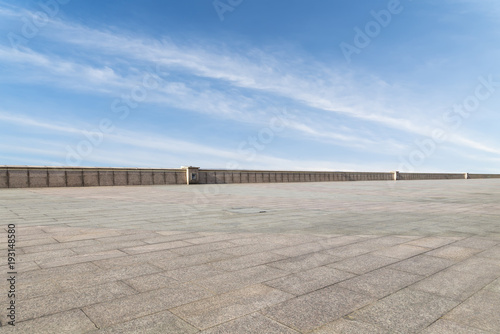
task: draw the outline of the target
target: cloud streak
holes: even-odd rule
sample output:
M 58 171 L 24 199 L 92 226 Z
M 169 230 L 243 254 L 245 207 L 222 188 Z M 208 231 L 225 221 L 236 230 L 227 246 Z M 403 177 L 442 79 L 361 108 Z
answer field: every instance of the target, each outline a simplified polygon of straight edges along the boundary
M 147 97 L 142 103 L 155 109 L 177 109 L 252 126 L 257 129 L 265 127 L 272 117 L 287 108 L 291 117 L 286 120 L 287 131 L 278 135 L 302 138 L 325 145 L 385 155 L 399 156 L 411 148 L 415 139 L 431 136 L 435 127 L 431 112 L 425 108 L 418 94 L 405 89 L 398 82 L 390 83 L 375 75 L 363 74 L 354 70 L 339 70 L 336 65 L 317 62 L 312 58 L 280 55 L 250 46 L 241 47 L 237 51 L 220 42 L 201 40 L 189 43 L 165 37 L 161 40 L 130 33 L 95 29 L 55 18 L 48 22 L 37 38 L 65 50 L 55 55 L 38 46 L 15 48 L 0 44 L 0 60 L 7 68 L 0 82 L 9 83 L 48 85 L 79 94 L 96 94 L 110 99 L 110 103 L 143 84 L 144 73 L 152 73 L 158 81 L 159 87 L 147 90 Z M 234 146 L 217 149 L 211 146 L 159 135 L 121 129 L 119 133 L 106 134 L 106 140 L 113 144 L 158 151 L 168 154 L 188 153 L 222 160 L 244 160 Z M 2 112 L 0 116 L 2 122 L 67 134 L 74 140 L 82 133 L 81 128 L 68 124 L 52 124 L 28 117 Z M 462 132 L 449 135 L 448 145 L 500 156 L 500 149 L 493 144 L 470 138 Z M 34 14 L 24 9 L 9 6 L 0 9 L 0 17 L 12 19 Z M 260 163 L 275 166 L 285 165 L 291 160 L 259 154 Z M 305 165 L 299 161 L 293 161 L 297 165 Z

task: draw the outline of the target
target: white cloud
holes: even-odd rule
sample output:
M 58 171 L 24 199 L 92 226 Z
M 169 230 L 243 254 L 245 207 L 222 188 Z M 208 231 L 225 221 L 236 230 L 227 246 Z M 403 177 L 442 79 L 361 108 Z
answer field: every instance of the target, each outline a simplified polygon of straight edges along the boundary
M 18 80 L 46 82 L 72 89 L 93 91 L 109 95 L 112 99 L 142 83 L 141 69 L 145 66 L 166 71 L 175 71 L 189 77 L 189 80 L 167 78 L 157 90 L 148 91 L 148 102 L 266 126 L 262 119 L 268 120 L 279 107 L 266 104 L 272 101 L 291 100 L 298 111 L 303 106 L 304 110 L 295 114 L 297 118 L 287 123 L 289 128 L 304 136 L 332 144 L 379 152 L 401 151 L 407 148 L 414 136 L 430 136 L 433 129 L 429 122 L 430 112 L 422 108 L 419 99 L 396 84 L 389 84 L 378 77 L 334 70 L 330 66 L 301 59 L 278 58 L 261 50 L 249 48 L 246 54 L 233 52 L 220 45 L 209 45 L 205 43 L 191 44 L 165 39 L 161 41 L 125 34 L 93 29 L 56 19 L 49 23 L 41 33 L 41 37 L 67 48 L 70 44 L 74 52 L 57 56 L 39 53 L 27 48 L 18 51 L 0 46 L 0 59 L 7 64 L 27 68 Z M 238 155 L 230 150 L 220 150 L 202 145 L 161 137 L 153 140 L 131 139 L 145 137 L 135 134 L 115 134 L 107 136 L 114 142 L 150 149 L 160 149 L 166 152 L 186 152 L 203 154 L 225 159 L 238 159 Z M 319 113 L 337 115 L 355 127 L 359 124 L 367 124 L 378 127 L 377 135 L 367 132 L 344 130 L 342 126 L 324 126 L 325 118 Z M 500 155 L 500 149 L 468 138 L 459 134 L 453 134 L 450 144 Z M 24 120 L 24 124 L 59 131 L 61 126 L 41 123 L 33 120 Z M 117 65 L 99 60 L 108 56 L 129 65 L 128 71 L 120 71 Z M 271 165 L 283 164 L 283 160 L 258 156 Z M 83 50 L 89 56 L 76 59 L 75 55 Z M 319 116 L 315 119 L 308 115 L 309 110 L 314 110 Z M 0 15 L 13 15 L 14 11 L 4 9 Z M 23 122 L 11 115 L 9 119 L 4 115 L 4 120 Z M 397 142 L 401 135 L 407 136 L 406 142 Z M 81 130 L 70 128 L 66 132 L 77 133 Z M 163 140 L 169 144 L 157 144 Z

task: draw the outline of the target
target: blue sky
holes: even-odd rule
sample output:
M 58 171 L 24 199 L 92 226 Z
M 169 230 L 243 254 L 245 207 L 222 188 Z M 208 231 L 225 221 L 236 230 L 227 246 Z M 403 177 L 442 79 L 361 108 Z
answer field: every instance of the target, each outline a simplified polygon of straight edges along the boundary
M 493 1 L 444 1 L 246 0 L 169 0 L 123 1 L 72 0 L 0 1 L 0 165 L 54 165 L 157 167 L 175 168 L 184 165 L 219 168 L 289 170 L 324 170 L 458 172 L 500 172 L 500 19 L 500 7 Z

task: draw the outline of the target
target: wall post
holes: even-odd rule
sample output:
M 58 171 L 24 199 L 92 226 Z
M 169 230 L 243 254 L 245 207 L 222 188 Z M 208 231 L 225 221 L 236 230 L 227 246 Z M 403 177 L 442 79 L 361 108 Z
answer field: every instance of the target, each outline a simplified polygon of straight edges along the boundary
M 181 166 L 181 168 L 186 170 L 186 176 L 187 184 L 196 184 L 199 182 L 199 178 L 198 171 L 200 167 L 186 166 Z

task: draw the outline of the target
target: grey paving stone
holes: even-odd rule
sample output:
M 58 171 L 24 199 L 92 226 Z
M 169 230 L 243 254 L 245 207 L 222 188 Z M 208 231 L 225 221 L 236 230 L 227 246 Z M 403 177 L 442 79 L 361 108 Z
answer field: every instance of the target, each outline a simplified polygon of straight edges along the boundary
M 488 334 L 488 332 L 461 324 L 443 319 L 439 319 L 434 323 L 430 326 L 425 329 L 420 333 L 424 334 Z
M 42 334 L 67 333 L 82 334 L 97 328 L 81 310 L 72 310 L 31 320 L 16 323 L 15 328 L 9 325 L 0 327 L 0 333 L 31 333 Z
M 424 292 L 408 289 L 404 289 L 360 310 L 350 314 L 350 318 L 375 325 L 382 328 L 395 333 L 415 333 L 427 327 L 457 305 L 457 301 L 445 298 Z
M 29 236 L 34 236 L 32 237 L 38 238 L 45 233 L 45 231 L 46 227 L 44 226 L 16 226 L 16 230 L 23 235 L 23 239 Z M 8 218 L 7 216 L 6 214 L 6 218 Z M 29 238 L 26 240 L 30 240 Z
M 465 260 L 450 267 L 450 270 L 456 271 L 460 273 L 464 272 L 479 275 L 477 276 L 494 279 L 500 276 L 500 261 L 495 259 L 486 258 L 480 257 L 472 257 Z
M 495 292 L 500 293 L 500 278 L 497 279 L 486 286 L 485 289 L 488 290 Z
M 402 245 L 398 245 L 386 248 L 373 252 L 371 253 L 374 255 L 383 256 L 400 259 L 406 259 L 414 256 L 428 251 L 430 249 L 426 248 L 404 244 L 400 244 Z
M 158 334 L 162 333 L 169 334 L 187 334 L 198 333 L 198 330 L 181 319 L 177 317 L 168 311 L 164 311 L 152 315 L 146 316 L 109 327 L 89 332 L 88 334 L 133 334 L 137 333 L 146 334 Z
M 124 241 L 113 243 L 101 243 L 97 245 L 86 246 L 80 247 L 74 247 L 70 249 L 78 254 L 87 254 L 106 251 L 109 250 L 118 250 L 126 248 L 140 246 L 147 244 L 139 240 L 131 240 L 129 241 Z
M 487 238 L 481 237 L 471 237 L 456 242 L 452 245 L 456 246 L 468 248 L 472 248 L 484 250 L 488 249 L 496 245 L 500 244 L 500 240 L 495 240 Z
M 90 240 L 86 240 L 70 242 L 60 243 L 59 242 L 41 245 L 32 246 L 24 247 L 22 248 L 25 254 L 49 251 L 63 249 L 69 249 L 75 247 L 80 247 L 96 245 L 101 244 L 96 240 L 92 239 Z
M 351 244 L 343 246 L 337 247 L 321 252 L 323 254 L 331 255 L 336 257 L 343 258 L 348 258 L 353 257 L 371 252 L 379 249 L 383 246 L 376 244 L 369 244 L 362 242 Z
M 185 284 L 137 294 L 92 305 L 82 308 L 85 313 L 99 328 L 108 327 L 120 323 L 132 320 L 143 316 L 150 315 L 181 305 L 211 296 L 212 294 L 203 288 L 199 286 L 191 284 Z
M 224 334 L 247 333 L 262 333 L 285 334 L 298 334 L 299 332 L 293 330 L 258 313 L 254 313 L 249 315 L 239 318 L 205 330 L 200 333 L 205 334 Z
M 100 238 L 110 236 L 117 236 L 121 234 L 117 231 L 111 230 L 95 229 L 84 231 L 80 229 L 74 229 L 73 234 L 67 235 L 57 235 L 53 237 L 59 242 L 66 242 L 84 240 Z
M 342 318 L 330 323 L 325 325 L 318 329 L 310 333 L 313 334 L 333 334 L 331 333 L 340 334 L 387 334 L 391 333 L 372 324 L 369 324 L 354 320 L 350 320 L 347 315 L 345 318 Z
M 309 270 L 286 276 L 273 280 L 265 282 L 265 284 L 274 288 L 296 295 L 301 295 L 323 288 L 354 276 L 353 274 L 341 271 L 336 269 L 323 266 L 324 267 L 319 267 Z
M 466 299 L 494 280 L 490 276 L 480 272 L 459 271 L 448 268 L 424 279 L 421 281 L 413 285 L 411 288 L 462 301 Z
M 383 256 L 378 256 L 370 254 L 366 254 L 358 256 L 354 257 L 345 259 L 328 265 L 328 267 L 336 268 L 344 271 L 349 272 L 356 274 L 363 274 L 376 269 L 387 266 L 400 260 Z
M 35 261 L 41 263 L 45 261 L 52 261 L 55 259 L 62 257 L 69 257 L 78 254 L 70 249 L 62 249 L 50 251 L 25 254 L 20 255 L 17 257 L 19 262 L 24 262 Z
M 58 224 L 60 225 L 52 226 L 43 226 L 24 227 L 27 229 L 35 229 L 35 231 L 40 231 L 39 232 L 55 234 L 59 236 L 68 235 L 72 236 L 77 235 L 80 230 L 68 227 L 69 226 Z M 82 230 L 82 231 L 86 231 L 93 230 L 90 226 L 88 227 Z M 79 221 L 83 221 L 84 217 L 80 217 Z M 75 214 L 79 212 L 73 211 L 70 213 Z M 52 214 L 57 217 L 54 213 Z
M 317 243 L 326 248 L 331 248 L 356 243 L 365 239 L 363 236 L 353 235 L 344 235 L 340 236 L 337 236 L 329 238 L 323 239 L 318 240 Z
M 211 277 L 225 273 L 224 271 L 213 268 L 210 264 L 202 264 L 200 265 L 194 266 L 176 269 L 170 271 L 166 271 L 164 274 L 174 279 L 179 281 L 186 282 L 203 279 Z
M 191 245 L 184 247 L 172 249 L 172 252 L 182 255 L 191 255 L 203 253 L 220 250 L 228 248 L 235 247 L 235 245 L 229 242 L 223 241 L 221 242 L 205 243 L 201 244 Z M 190 242 L 190 238 L 187 242 Z
M 265 307 L 282 302 L 292 297 L 293 295 L 262 285 L 255 285 L 245 288 L 209 298 L 171 309 L 171 312 L 186 320 L 200 329 L 206 329 L 253 312 Z
M 25 229 L 21 232 L 17 231 L 18 233 L 22 235 L 22 239 L 19 240 L 20 244 L 19 243 L 19 247 L 28 247 L 32 245 L 28 244 L 32 241 L 37 244 L 40 240 L 45 240 L 49 239 L 53 240 L 57 242 L 51 235 L 39 229 L 36 229 L 36 233 L 32 234 L 24 234 L 27 233 L 31 233 L 27 230 Z M 7 235 L 5 231 L 3 231 L 2 235 L 6 236 Z
M 18 245 L 18 247 L 24 249 L 25 247 L 42 245 L 59 243 L 54 238 L 41 236 L 40 238 L 32 239 L 28 240 L 24 238 L 20 239 L 20 241 Z
M 185 235 L 189 235 L 197 237 L 199 237 L 203 236 L 203 234 L 199 232 L 190 232 L 183 230 L 159 230 L 161 231 L 156 231 L 152 234 L 157 235 L 166 236 Z M 162 216 L 160 220 L 162 221 L 166 218 Z M 173 240 L 169 240 L 167 241 L 171 241 Z M 151 221 L 153 221 L 152 218 Z
M 215 293 L 221 293 L 239 289 L 249 285 L 253 285 L 280 277 L 288 275 L 288 272 L 284 271 L 264 265 L 246 268 L 240 270 L 217 275 L 209 278 L 196 280 L 196 283 Z
M 145 242 L 145 240 L 156 238 L 158 235 L 151 231 L 143 231 L 131 230 L 137 233 L 118 234 L 120 235 L 110 237 L 106 236 L 104 237 L 96 238 L 96 241 L 107 244 L 108 243 L 115 243 L 125 241 L 140 240 Z M 118 222 L 117 227 L 120 227 L 121 223 L 122 222 Z M 163 242 L 172 241 L 176 241 L 174 240 L 167 240 Z
M 313 243 L 308 243 L 302 244 L 295 246 L 286 247 L 277 249 L 273 249 L 273 253 L 289 257 L 293 257 L 302 255 L 323 250 L 325 249 L 325 246 L 317 242 L 311 242 Z
M 254 266 L 265 264 L 269 264 L 274 262 L 285 258 L 285 256 L 280 255 L 268 252 L 264 252 L 228 259 L 210 263 L 215 268 L 228 271 L 234 271 Z
M 131 268 L 124 268 L 109 270 L 94 270 L 86 272 L 81 272 L 76 275 L 72 275 L 64 274 L 49 280 L 32 280 L 28 281 L 22 280 L 21 283 L 18 298 L 21 299 L 33 298 L 46 295 L 55 294 L 77 288 L 88 287 L 115 281 L 122 280 L 139 276 L 159 272 L 159 269 L 149 264 L 142 264 Z
M 276 244 L 272 243 L 266 244 L 250 244 L 244 245 L 228 248 L 220 249 L 220 252 L 223 253 L 235 256 L 241 256 L 275 250 L 282 249 L 283 245 Z M 280 254 L 280 252 L 275 252 L 278 254 L 288 256 L 284 254 Z M 231 241 L 232 244 L 235 241 Z
M 421 238 L 405 243 L 408 245 L 410 245 L 422 247 L 432 248 L 432 249 L 444 246 L 445 245 L 453 243 L 457 241 L 457 238 L 449 237 L 423 237 L 425 238 Z
M 382 268 L 338 283 L 338 286 L 344 288 L 348 289 L 376 297 L 382 297 L 415 283 L 423 278 L 422 276 L 400 271 L 387 268 Z
M 171 242 L 161 243 L 155 244 L 151 244 L 133 247 L 127 248 L 122 249 L 123 252 L 133 255 L 134 254 L 146 253 L 151 252 L 163 250 L 167 250 L 182 247 L 190 246 L 191 244 L 187 242 L 183 241 L 173 241 Z
M 205 236 L 191 239 L 188 241 L 194 244 L 199 244 L 212 243 L 221 241 L 225 241 L 235 239 L 239 239 L 243 237 L 247 237 L 251 235 L 241 234 L 223 233 L 225 234 L 218 234 Z
M 171 270 L 203 264 L 212 263 L 217 261 L 229 259 L 233 258 L 233 256 L 217 251 L 213 251 L 211 252 L 191 255 L 189 256 L 178 256 L 174 258 L 159 259 L 155 260 L 154 264 L 167 271 Z
M 407 272 L 425 276 L 429 276 L 450 266 L 454 264 L 455 262 L 451 260 L 426 255 L 422 254 L 396 263 L 388 267 L 389 268 Z
M 364 242 L 365 244 L 370 245 L 378 245 L 385 248 L 385 247 L 394 246 L 400 244 L 406 243 L 415 238 L 416 237 L 411 237 L 409 240 L 408 237 L 395 235 L 387 235 L 389 236 L 384 236 L 376 238 L 373 238 Z
M 136 290 L 140 292 L 144 292 L 163 288 L 170 287 L 174 287 L 179 285 L 183 283 L 168 276 L 163 272 L 159 272 L 161 273 L 157 273 L 130 278 L 125 279 L 124 282 Z
M 180 240 L 188 241 L 192 239 L 200 237 L 200 233 L 194 232 L 174 231 L 160 231 L 153 236 L 142 239 L 140 240 L 149 244 L 161 243 Z
M 94 260 L 93 263 L 98 266 L 104 269 L 116 269 L 122 267 L 135 266 L 140 265 L 145 263 L 149 263 L 161 268 L 160 264 L 164 262 L 173 261 L 179 258 L 180 256 L 168 250 L 154 252 L 138 254 L 99 260 Z
M 368 304 L 374 300 L 372 297 L 345 289 L 333 285 L 287 301 L 265 309 L 261 312 L 265 315 L 281 323 L 301 332 L 306 332 L 311 331 L 335 320 L 355 310 Z
M 482 290 L 465 301 L 450 312 L 444 316 L 445 319 L 495 333 L 500 333 L 500 319 L 499 315 L 500 305 L 500 293 L 489 290 Z
M 269 263 L 268 264 L 269 266 L 283 270 L 291 272 L 296 272 L 303 271 L 317 267 L 329 264 L 340 260 L 340 258 L 330 255 L 317 252 L 286 259 Z
M 307 234 L 284 234 L 267 233 L 242 239 L 237 239 L 231 240 L 232 243 L 241 244 L 239 245 L 248 244 L 271 244 L 273 243 L 284 247 L 289 246 L 293 246 L 305 243 L 313 242 L 317 241 L 319 243 L 326 242 L 326 239 L 318 236 Z M 262 224 L 262 220 L 259 218 L 259 224 Z M 288 227 L 287 231 L 291 230 Z
M 103 259 L 107 259 L 121 257 L 127 255 L 119 250 L 109 250 L 111 251 L 106 251 L 89 254 L 85 254 L 63 257 L 59 259 L 58 258 L 54 258 L 37 261 L 38 265 L 42 268 L 50 268 L 62 266 L 79 263 L 94 261 Z
M 477 256 L 498 259 L 500 260 L 500 246 L 495 246 L 478 254 Z
M 425 253 L 428 255 L 436 256 L 437 257 L 444 258 L 456 261 L 462 261 L 468 258 L 481 251 L 481 250 L 475 248 L 457 247 L 459 246 L 449 245 L 451 246 L 447 246 Z
M 29 283 L 36 281 L 55 280 L 59 278 L 64 275 L 68 276 L 68 277 L 81 275 L 83 273 L 92 272 L 100 269 L 94 264 L 90 262 L 80 263 L 57 267 L 45 269 L 41 269 L 34 271 L 23 273 L 23 281 Z
M 121 282 L 112 282 L 93 287 L 83 288 L 63 292 L 56 294 L 19 301 L 19 308 L 23 310 L 18 316 L 20 321 L 27 320 L 61 312 L 85 306 L 134 294 L 136 292 L 127 285 Z

